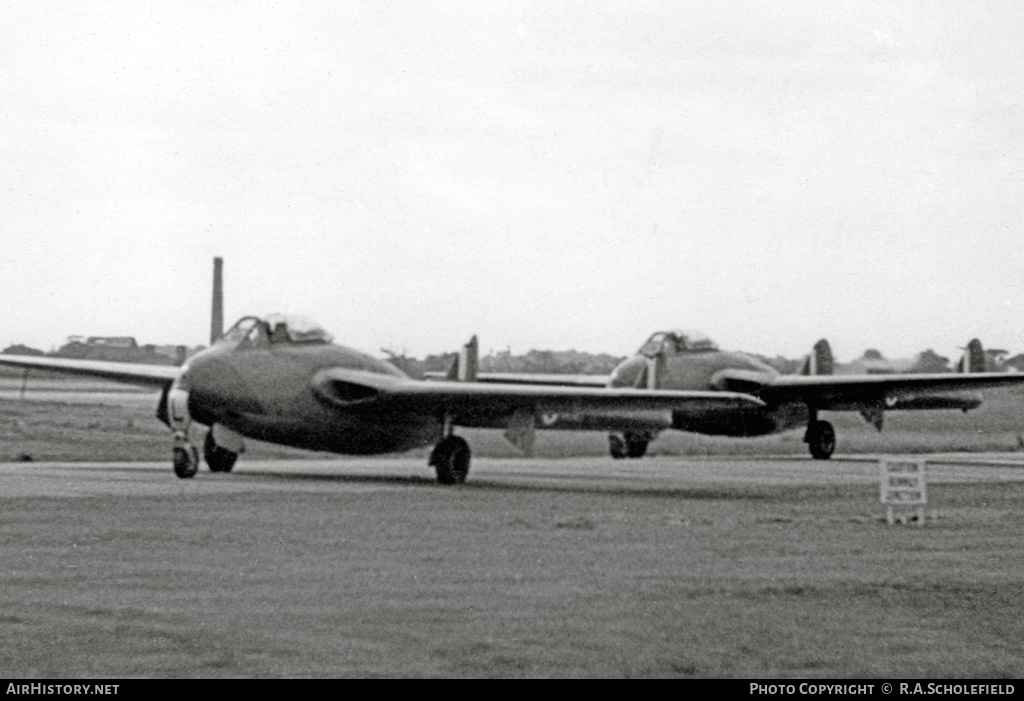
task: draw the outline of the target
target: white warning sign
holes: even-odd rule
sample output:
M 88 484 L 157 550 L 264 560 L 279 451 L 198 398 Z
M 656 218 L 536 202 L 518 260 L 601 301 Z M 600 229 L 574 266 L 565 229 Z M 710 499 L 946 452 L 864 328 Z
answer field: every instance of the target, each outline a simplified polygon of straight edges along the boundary
M 927 502 L 925 460 L 915 459 L 884 459 L 880 459 L 880 501 L 887 506 L 887 522 L 893 525 L 897 519 L 896 510 L 905 507 L 916 507 L 917 525 L 924 525 L 924 508 Z M 898 519 L 902 522 L 906 522 L 905 512 Z

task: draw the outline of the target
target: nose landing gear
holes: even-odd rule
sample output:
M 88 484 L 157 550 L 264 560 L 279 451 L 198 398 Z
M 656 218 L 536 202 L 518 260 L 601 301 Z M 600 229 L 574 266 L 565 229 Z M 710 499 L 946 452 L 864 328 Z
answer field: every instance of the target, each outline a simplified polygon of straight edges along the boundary
M 186 479 L 194 477 L 198 469 L 199 462 L 198 453 L 194 446 L 188 441 L 186 434 L 176 434 L 174 440 L 175 442 L 172 453 L 172 462 L 174 472 L 178 478 Z

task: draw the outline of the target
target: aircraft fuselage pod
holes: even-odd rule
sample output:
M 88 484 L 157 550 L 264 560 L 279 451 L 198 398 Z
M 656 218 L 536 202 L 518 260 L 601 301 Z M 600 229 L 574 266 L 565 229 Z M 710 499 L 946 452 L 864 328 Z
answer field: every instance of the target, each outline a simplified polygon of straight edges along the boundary
M 741 373 L 748 378 L 752 390 L 771 383 L 780 375 L 775 369 L 755 357 L 742 353 L 720 351 L 714 343 L 697 332 L 672 331 L 655 333 L 641 348 L 636 355 L 622 362 L 609 377 L 609 387 L 632 387 L 669 390 L 730 390 L 723 378 Z M 809 413 L 807 404 L 799 402 L 787 402 L 780 404 L 731 408 L 703 413 L 699 416 L 683 412 L 673 413 L 672 428 L 704 434 L 744 437 L 765 435 L 806 425 Z
M 410 380 L 405 374 L 387 362 L 350 348 L 332 344 L 330 335 L 308 320 L 276 315 L 263 319 L 247 316 L 234 325 L 216 345 L 190 359 L 176 387 L 188 393 L 188 410 L 192 419 L 207 426 L 222 425 L 245 437 L 305 449 L 351 454 L 376 454 L 402 451 L 435 443 L 443 430 L 443 417 L 411 412 L 398 415 L 361 411 L 355 401 L 349 411 L 340 411 L 337 402 L 327 401 L 314 382 L 320 371 L 341 368 L 397 380 Z

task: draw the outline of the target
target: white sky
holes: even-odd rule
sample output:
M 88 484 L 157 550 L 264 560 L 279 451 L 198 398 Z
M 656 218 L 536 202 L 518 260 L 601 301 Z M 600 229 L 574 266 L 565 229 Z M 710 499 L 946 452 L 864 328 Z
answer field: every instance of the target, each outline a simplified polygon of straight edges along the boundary
M 375 352 L 384 345 L 418 356 L 455 349 L 475 332 L 483 349 L 570 349 L 628 354 L 660 327 L 701 328 L 726 348 L 799 357 L 824 335 L 843 361 L 872 346 L 895 358 L 929 348 L 949 357 L 972 336 L 1015 352 L 1024 351 L 1024 31 L 1024 2 L 968 2 L 786 2 L 424 2 L 46 2 L 27 0 L 0 4 L 0 341 L 51 349 L 70 334 L 136 336 L 141 343 L 206 343 L 212 256 L 225 257 L 227 324 L 243 314 L 290 310 L 316 318 L 344 344 Z

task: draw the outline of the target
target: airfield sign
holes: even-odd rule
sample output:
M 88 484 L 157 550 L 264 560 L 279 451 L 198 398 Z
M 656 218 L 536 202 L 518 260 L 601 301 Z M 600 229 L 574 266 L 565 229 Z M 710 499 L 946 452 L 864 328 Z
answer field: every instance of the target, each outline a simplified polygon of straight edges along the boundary
M 895 508 L 916 507 L 918 525 L 924 526 L 924 508 L 927 500 L 925 470 L 925 460 L 903 459 L 896 460 L 882 458 L 880 462 L 880 501 L 887 506 L 887 522 L 891 525 L 896 522 Z M 900 522 L 906 522 L 905 517 L 901 515 Z

